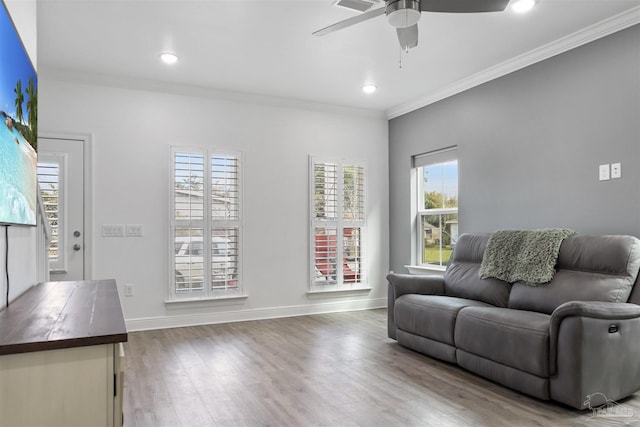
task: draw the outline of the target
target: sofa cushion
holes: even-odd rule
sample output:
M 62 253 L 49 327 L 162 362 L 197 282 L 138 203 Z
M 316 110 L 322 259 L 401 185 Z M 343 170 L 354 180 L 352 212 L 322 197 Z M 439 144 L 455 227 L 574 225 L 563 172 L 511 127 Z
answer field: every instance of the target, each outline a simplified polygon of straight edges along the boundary
M 518 283 L 512 286 L 508 304 L 508 308 L 536 311 L 549 314 L 563 303 L 571 301 L 588 301 L 627 302 L 640 268 L 640 240 L 630 236 L 597 236 L 575 235 L 565 239 L 561 245 L 556 274 L 549 284 L 533 287 Z
M 452 345 L 454 344 L 453 333 L 457 314 L 462 308 L 471 306 L 476 307 L 491 307 L 490 305 L 477 301 L 453 297 L 429 295 L 407 294 L 396 299 L 394 307 L 394 316 L 396 327 L 401 330 L 430 339 Z
M 550 394 L 549 389 L 550 379 L 528 373 L 461 350 L 457 348 L 455 357 L 458 365 L 468 370 L 493 381 L 519 391 L 523 392 L 541 399 L 548 400 Z
M 503 281 L 493 278 L 481 279 L 479 273 L 486 245 L 491 234 L 463 234 L 459 238 L 444 277 L 445 293 L 449 296 L 478 300 L 499 307 L 507 307 L 511 285 Z
M 550 316 L 541 313 L 504 308 L 466 307 L 459 311 L 456 322 L 454 335 L 456 347 L 467 352 L 534 375 L 545 378 L 549 376 L 549 330 Z

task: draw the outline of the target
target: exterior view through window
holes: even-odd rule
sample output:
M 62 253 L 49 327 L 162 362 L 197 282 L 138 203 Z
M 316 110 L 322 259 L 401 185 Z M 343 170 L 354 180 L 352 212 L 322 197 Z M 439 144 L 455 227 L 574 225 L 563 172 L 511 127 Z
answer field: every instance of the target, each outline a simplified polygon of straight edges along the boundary
M 418 168 L 418 204 L 419 208 L 418 215 L 420 251 L 419 256 L 421 265 L 445 266 L 449 260 L 458 238 L 458 160 L 450 160 L 439 163 L 429 164 Z

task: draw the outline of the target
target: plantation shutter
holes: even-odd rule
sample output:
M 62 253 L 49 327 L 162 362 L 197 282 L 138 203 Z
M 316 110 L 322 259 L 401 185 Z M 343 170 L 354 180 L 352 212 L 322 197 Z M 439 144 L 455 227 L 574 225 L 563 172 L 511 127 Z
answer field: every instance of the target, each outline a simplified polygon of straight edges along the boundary
M 365 216 L 365 202 L 364 169 L 362 165 L 355 165 L 346 164 L 343 168 L 343 219 L 344 223 L 343 230 L 343 279 L 345 283 L 360 283 L 362 280 L 362 239 Z
M 237 288 L 238 284 L 240 249 L 239 245 L 240 239 L 240 178 L 239 169 L 240 159 L 237 155 L 215 154 L 211 156 L 211 216 L 212 220 L 211 231 L 211 285 L 214 292 L 222 291 Z
M 37 174 L 40 193 L 44 208 L 44 214 L 49 222 L 51 230 L 51 239 L 49 243 L 48 257 L 49 259 L 49 270 L 54 272 L 59 271 L 61 272 L 65 270 L 65 257 L 63 241 L 64 237 L 63 229 L 64 225 L 62 221 L 64 217 L 64 156 L 40 154 L 37 166 Z
M 227 296 L 232 292 L 240 293 L 241 232 L 241 158 L 239 154 L 212 152 L 205 150 L 182 150 L 173 148 L 172 152 L 173 164 L 172 212 L 173 264 L 175 270 L 172 281 L 171 296 L 178 298 L 191 298 Z
M 312 273 L 311 288 L 319 290 L 328 285 L 339 288 L 349 287 L 363 282 L 362 250 L 365 220 L 365 167 L 360 164 L 335 161 L 323 161 L 312 158 L 310 162 L 311 166 L 312 198 L 311 262 Z

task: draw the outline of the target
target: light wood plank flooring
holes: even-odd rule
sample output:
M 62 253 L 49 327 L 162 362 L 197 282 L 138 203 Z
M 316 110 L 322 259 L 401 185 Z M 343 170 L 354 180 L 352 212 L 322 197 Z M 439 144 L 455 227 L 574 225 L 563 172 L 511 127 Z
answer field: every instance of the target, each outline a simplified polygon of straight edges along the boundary
M 633 410 L 632 419 L 593 418 L 590 411 L 577 411 L 560 405 L 531 398 L 480 378 L 453 365 L 435 360 L 400 346 L 386 336 L 386 309 L 352 312 L 130 333 L 127 346 L 124 414 L 126 427 L 143 426 L 409 426 L 567 426 L 640 425 L 640 392 L 620 403 Z

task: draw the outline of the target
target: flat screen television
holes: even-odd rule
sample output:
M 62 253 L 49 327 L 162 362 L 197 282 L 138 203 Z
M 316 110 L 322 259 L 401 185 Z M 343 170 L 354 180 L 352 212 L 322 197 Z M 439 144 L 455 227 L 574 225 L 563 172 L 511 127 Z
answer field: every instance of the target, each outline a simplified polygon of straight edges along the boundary
M 32 226 L 36 225 L 37 183 L 37 74 L 4 2 L 0 0 L 0 179 L 0 224 L 25 225 Z

